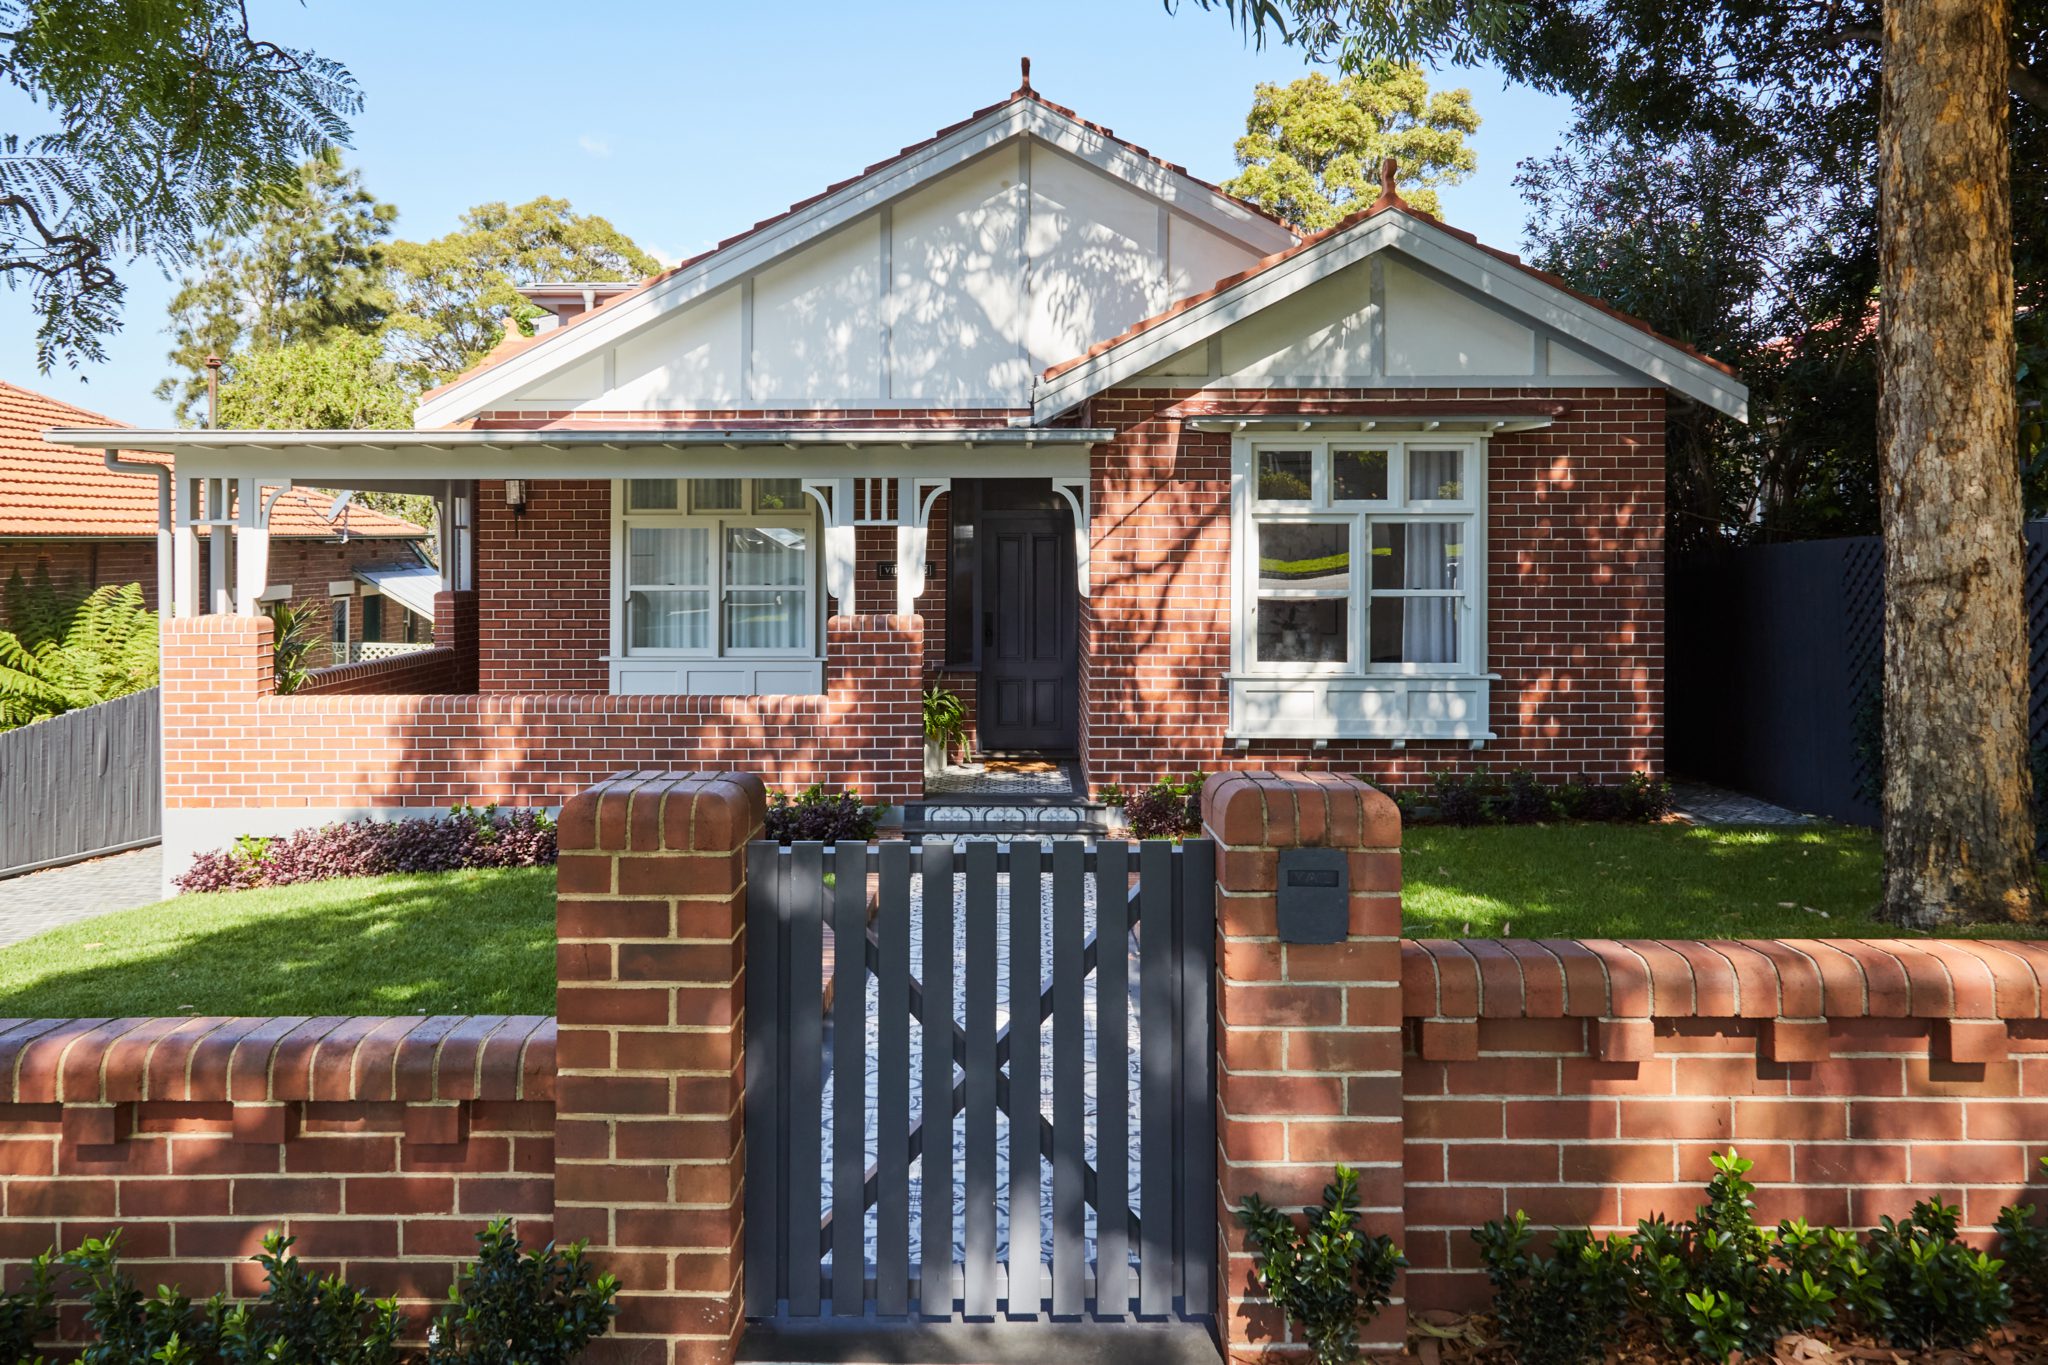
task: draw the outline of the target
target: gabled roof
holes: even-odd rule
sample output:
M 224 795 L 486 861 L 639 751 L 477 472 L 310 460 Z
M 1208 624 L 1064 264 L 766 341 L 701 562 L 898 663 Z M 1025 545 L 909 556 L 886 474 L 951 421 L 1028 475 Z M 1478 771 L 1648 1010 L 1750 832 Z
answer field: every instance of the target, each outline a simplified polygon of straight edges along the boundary
M 530 338 L 512 335 L 465 373 L 423 394 L 416 419 L 421 427 L 463 421 L 506 391 L 652 322 L 665 311 L 701 297 L 725 281 L 727 271 L 755 270 L 1016 136 L 1026 134 L 1078 151 L 1091 145 L 1113 156 L 1131 174 L 1141 169 L 1206 223 L 1242 235 L 1249 229 L 1267 241 L 1292 241 L 1297 234 L 1269 210 L 1234 195 L 1038 94 L 1027 80 L 1005 100 L 986 106 L 698 254 Z M 488 392 L 456 402 L 456 394 L 473 386 Z M 481 383 L 488 377 L 507 379 L 503 384 Z
M 1486 289 L 1503 303 L 1696 400 L 1746 420 L 1747 393 L 1734 368 L 1565 283 L 1560 279 L 1410 206 L 1396 194 L 1386 191 L 1369 207 L 1186 298 L 1045 371 L 1033 408 L 1036 420 L 1046 419 L 1186 348 L 1201 343 L 1231 324 L 1387 246 L 1462 278 L 1477 270 L 1483 287 L 1493 264 L 1510 267 L 1509 288 Z M 1535 283 L 1519 285 L 1521 297 L 1512 297 L 1516 279 Z M 1614 335 L 1613 323 L 1637 335 Z
M 41 433 L 55 427 L 125 430 L 127 424 L 15 385 L 0 381 L 0 537 L 72 538 L 153 537 L 157 529 L 157 482 L 150 476 L 109 471 L 99 452 L 46 444 Z M 334 538 L 342 529 L 324 516 L 333 498 L 311 490 L 297 489 L 281 493 L 272 508 L 271 533 L 284 538 Z M 347 531 L 352 538 L 420 540 L 430 532 L 403 520 L 356 505 L 347 512 Z M 160 453 L 122 451 L 123 458 L 169 466 L 170 458 Z

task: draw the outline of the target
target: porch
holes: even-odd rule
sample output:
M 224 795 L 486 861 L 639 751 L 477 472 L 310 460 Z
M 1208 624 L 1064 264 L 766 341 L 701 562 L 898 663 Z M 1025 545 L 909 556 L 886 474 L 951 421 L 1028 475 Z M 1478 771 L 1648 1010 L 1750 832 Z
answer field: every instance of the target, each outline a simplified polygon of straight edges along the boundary
M 457 802 L 557 806 L 580 787 L 619 770 L 724 764 L 760 771 L 776 787 L 851 786 L 901 820 L 926 806 L 920 691 L 936 678 L 978 702 L 983 727 L 975 745 L 1053 754 L 1080 797 L 1079 618 L 1088 580 L 1089 448 L 1109 432 L 1012 428 L 992 421 L 980 425 L 302 432 L 122 432 L 124 448 L 161 449 L 176 456 L 175 490 L 164 526 L 167 843 L 175 865 L 182 850 L 364 813 L 438 810 Z M 402 585 L 432 591 L 433 645 L 319 669 L 291 695 L 279 694 L 271 665 L 269 504 L 292 487 L 427 495 L 436 506 L 437 581 Z M 105 441 L 105 433 L 57 432 L 58 443 Z

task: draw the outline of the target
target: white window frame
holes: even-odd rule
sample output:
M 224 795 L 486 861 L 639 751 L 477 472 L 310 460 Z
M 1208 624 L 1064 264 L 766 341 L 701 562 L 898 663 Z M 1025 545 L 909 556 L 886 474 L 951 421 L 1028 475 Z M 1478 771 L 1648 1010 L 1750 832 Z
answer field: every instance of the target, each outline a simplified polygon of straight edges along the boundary
M 769 513 L 755 512 L 757 478 L 741 478 L 743 511 L 694 511 L 689 504 L 689 476 L 678 477 L 678 507 L 673 510 L 629 510 L 627 480 L 613 480 L 612 561 L 609 587 L 612 662 L 672 660 L 819 660 L 822 629 L 822 534 L 814 501 L 800 493 L 802 501 L 796 511 Z M 626 601 L 630 586 L 630 530 L 635 527 L 658 528 L 698 527 L 710 531 L 712 642 L 707 649 L 630 647 L 627 631 Z M 726 582 L 726 529 L 749 526 L 800 529 L 806 533 L 806 579 L 798 590 L 805 594 L 804 637 L 800 645 L 784 649 L 729 649 L 724 645 L 726 592 L 755 590 L 743 584 L 735 588 Z
M 1477 434 L 1417 430 L 1335 430 L 1240 432 L 1232 440 L 1232 733 L 1233 738 L 1492 739 L 1486 719 L 1490 698 L 1487 641 L 1487 438 Z M 1260 523 L 1327 524 L 1348 524 L 1352 575 L 1346 601 L 1348 658 L 1342 663 L 1261 661 L 1257 656 L 1258 599 L 1286 594 L 1259 590 L 1258 529 Z M 1454 596 L 1461 602 L 1457 663 L 1370 662 L 1371 544 L 1374 524 L 1463 521 L 1462 583 L 1455 593 L 1425 590 L 1380 590 L 1387 597 Z M 1311 497 L 1306 501 L 1267 501 L 1258 497 L 1257 457 L 1267 449 L 1311 452 Z M 1334 451 L 1358 448 L 1387 450 L 1387 496 L 1384 500 L 1336 500 Z M 1408 498 L 1409 451 L 1459 449 L 1463 451 L 1460 498 Z

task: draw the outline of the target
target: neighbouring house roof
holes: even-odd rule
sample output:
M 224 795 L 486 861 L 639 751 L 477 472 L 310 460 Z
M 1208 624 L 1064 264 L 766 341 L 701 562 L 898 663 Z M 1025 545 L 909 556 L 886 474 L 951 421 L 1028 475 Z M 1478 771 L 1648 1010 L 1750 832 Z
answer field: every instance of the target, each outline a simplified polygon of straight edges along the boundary
M 1571 288 L 1563 280 L 1411 206 L 1389 189 L 1367 208 L 1188 297 L 1046 370 L 1034 412 L 1041 421 L 1127 378 L 1159 357 L 1163 346 L 1145 344 L 1170 331 L 1170 350 L 1177 351 L 1203 342 L 1227 326 L 1318 281 L 1389 243 L 1370 240 L 1371 235 L 1410 239 L 1396 248 L 1415 255 L 1416 238 L 1451 247 L 1452 264 L 1498 262 L 1584 314 L 1622 324 L 1679 363 L 1643 366 L 1640 355 L 1621 357 L 1682 393 L 1737 416 L 1746 415 L 1746 389 L 1731 366 L 1594 297 Z M 1617 354 L 1612 345 L 1602 345 L 1597 330 L 1573 334 L 1609 355 Z M 1119 357 L 1133 353 L 1133 358 L 1119 365 Z
M 512 328 L 497 346 L 467 371 L 420 396 L 423 421 L 438 400 L 512 360 L 543 348 L 569 350 L 595 326 L 617 319 L 621 313 L 665 287 L 703 273 L 738 250 L 849 197 L 858 198 L 865 189 L 984 123 L 994 126 L 1018 110 L 1025 114 L 1024 130 L 1044 135 L 1045 126 L 1056 123 L 1096 138 L 1179 181 L 1198 198 L 1223 205 L 1241 218 L 1249 214 L 1281 241 L 1297 236 L 1283 220 L 1262 206 L 1236 196 L 1116 134 L 1109 128 L 1081 118 L 1075 110 L 1046 99 L 1030 86 L 1028 72 L 1024 83 L 1004 100 L 988 105 L 846 178 L 634 286 L 594 300 L 595 305 L 529 337 Z M 863 212 L 903 191 L 894 189 L 860 205 Z M 986 149 L 969 145 L 963 154 L 973 156 Z M 957 162 L 940 166 L 941 173 Z M 788 249 L 804 244 L 794 240 Z
M 16 385 L 0 382 L 0 537 L 71 538 L 153 537 L 157 530 L 157 483 L 152 477 L 106 470 L 99 448 L 69 448 L 44 442 L 43 432 L 49 428 L 132 430 L 119 421 Z M 285 538 L 324 539 L 338 537 L 343 526 L 326 518 L 334 496 L 312 490 L 292 489 L 279 494 L 270 514 L 272 535 Z M 418 541 L 431 533 L 405 520 L 360 506 L 348 508 L 346 531 L 351 538 Z M 136 461 L 170 465 L 165 452 L 123 449 L 122 456 Z
M 443 582 L 440 571 L 430 566 L 414 564 L 354 569 L 354 577 L 377 589 L 415 615 L 432 620 L 435 615 L 435 595 L 442 590 Z

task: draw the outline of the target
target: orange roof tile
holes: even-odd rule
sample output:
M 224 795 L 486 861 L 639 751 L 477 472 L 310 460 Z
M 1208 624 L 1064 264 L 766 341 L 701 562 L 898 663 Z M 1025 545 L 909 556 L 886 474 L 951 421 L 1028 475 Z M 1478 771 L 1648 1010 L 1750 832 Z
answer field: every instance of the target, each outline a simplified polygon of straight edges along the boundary
M 157 487 L 153 477 L 107 471 L 98 452 L 59 447 L 43 442 L 42 432 L 53 427 L 125 428 L 127 424 L 0 380 L 0 537 L 86 538 L 154 536 L 157 526 Z M 280 494 L 272 508 L 271 533 L 284 538 L 330 538 L 339 534 L 339 526 L 324 519 L 332 498 L 312 490 L 294 489 Z M 354 538 L 413 540 L 425 538 L 430 532 L 399 518 L 356 505 L 347 512 L 348 532 Z M 139 462 L 169 464 L 167 455 L 123 451 L 123 457 Z
M 637 287 L 615 294 L 591 308 L 562 321 L 560 325 L 525 340 L 527 344 L 495 348 L 466 371 L 421 395 L 430 399 L 461 384 L 532 347 L 547 342 L 742 241 L 798 213 L 833 194 L 918 153 L 955 132 L 1019 100 L 1028 101 L 1071 120 L 1119 146 L 1292 231 L 1282 218 L 1263 206 L 1233 194 L 1134 143 L 1119 137 L 1109 128 L 1081 118 L 1075 110 L 1046 99 L 1027 83 L 1003 100 L 984 107 L 848 177 L 837 182 L 697 254 L 643 280 Z
M 1451 227 L 1393 195 L 1384 194 L 1369 207 L 1352 214 L 1330 227 L 1302 239 L 1297 245 L 1264 258 L 1249 267 L 1217 281 L 1212 287 L 1179 300 L 1165 310 L 1135 323 L 1117 335 L 1098 342 L 1083 353 L 1046 369 L 1043 378 L 1052 379 L 1177 316 L 1331 238 L 1344 233 L 1383 212 L 1401 212 L 1415 221 L 1460 240 L 1610 316 L 1733 377 L 1739 377 L 1734 367 L 1702 352 L 1688 344 L 1661 333 L 1648 324 L 1566 284 L 1561 278 L 1524 263 L 1517 255 L 1479 242 L 1475 235 Z

